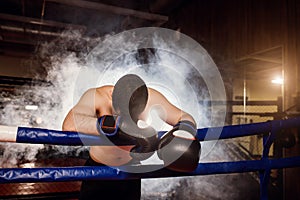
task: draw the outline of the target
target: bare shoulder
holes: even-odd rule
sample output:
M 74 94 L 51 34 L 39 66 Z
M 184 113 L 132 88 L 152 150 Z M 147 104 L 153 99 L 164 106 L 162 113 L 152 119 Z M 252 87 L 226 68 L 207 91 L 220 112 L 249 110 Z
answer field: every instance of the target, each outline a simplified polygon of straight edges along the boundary
M 95 88 L 91 88 L 85 91 L 85 92 L 81 97 L 78 103 L 74 106 L 73 111 L 77 112 L 78 113 L 83 113 L 90 116 L 95 115 L 95 113 L 100 112 L 105 108 L 109 107 L 110 106 L 111 98 L 111 92 L 113 88 L 113 86 L 103 86 L 101 87 Z
M 148 88 L 149 96 L 150 100 L 155 102 L 156 101 L 162 101 L 160 100 L 165 99 L 164 95 L 158 91 L 152 88 Z
M 114 87 L 111 85 L 106 85 L 104 86 L 100 86 L 102 87 L 95 88 L 96 94 L 97 95 L 104 96 L 108 96 L 106 95 L 110 96 L 112 92 Z
M 151 88 L 148 88 L 148 91 L 150 95 L 162 95 L 160 92 L 155 89 Z
M 86 91 L 85 92 L 82 96 L 78 104 L 93 105 L 94 105 L 98 102 L 102 102 L 101 101 L 106 99 L 109 98 L 110 92 L 111 91 L 112 91 L 113 86 L 104 86 L 96 88 L 91 88 Z
M 165 96 L 160 92 L 157 90 L 150 88 L 149 89 L 149 106 L 153 106 L 153 105 L 162 107 L 166 110 L 171 111 L 171 110 L 175 111 L 176 110 L 180 110 L 175 106 L 168 100 L 166 96 Z

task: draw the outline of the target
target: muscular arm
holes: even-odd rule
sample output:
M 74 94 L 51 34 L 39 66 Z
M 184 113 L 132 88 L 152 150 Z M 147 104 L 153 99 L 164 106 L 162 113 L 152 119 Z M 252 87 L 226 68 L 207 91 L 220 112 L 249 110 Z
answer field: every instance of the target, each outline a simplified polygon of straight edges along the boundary
M 96 89 L 91 89 L 87 91 L 86 91 L 80 99 L 78 103 L 70 110 L 65 119 L 62 127 L 63 131 L 76 131 L 85 133 L 90 134 L 97 134 L 96 123 L 97 119 L 96 112 L 96 106 L 95 101 Z
M 195 124 L 196 126 L 196 123 L 194 119 L 191 115 L 184 111 L 178 108 L 169 102 L 162 94 L 155 90 L 150 90 L 152 100 L 152 104 L 157 106 L 159 110 L 159 116 L 167 123 L 173 126 L 177 124 L 179 121 L 183 120 L 187 120 Z
M 195 121 L 191 115 L 181 110 L 175 106 L 170 103 L 164 96 L 157 92 L 156 99 L 160 101 L 161 108 L 165 113 L 164 117 L 166 122 L 173 126 L 173 128 L 161 137 L 158 143 L 158 147 L 157 154 L 160 159 L 163 160 L 165 167 L 171 170 L 182 172 L 191 172 L 195 170 L 198 166 L 200 155 L 201 146 L 199 141 L 196 138 L 197 131 L 195 131 L 196 125 Z M 178 121 L 185 121 L 178 124 Z M 194 128 L 191 123 L 195 124 Z

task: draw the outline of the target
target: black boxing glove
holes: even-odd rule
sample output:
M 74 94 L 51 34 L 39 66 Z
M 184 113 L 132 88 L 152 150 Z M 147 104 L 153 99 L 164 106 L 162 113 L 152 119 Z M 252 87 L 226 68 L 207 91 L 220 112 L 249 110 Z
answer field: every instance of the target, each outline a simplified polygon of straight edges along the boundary
M 133 137 L 136 139 L 136 143 L 135 147 L 132 148 L 130 153 L 131 157 L 137 160 L 145 160 L 152 156 L 157 149 L 158 141 L 157 133 L 155 129 L 153 127 L 149 126 L 145 128 L 139 128 L 138 132 L 137 130 L 138 135 Z
M 197 168 L 201 151 L 201 147 L 200 143 L 196 138 L 197 130 L 195 126 L 192 122 L 184 120 L 186 121 L 181 121 L 173 127 L 173 129 L 168 132 L 164 135 L 162 137 L 159 142 L 158 147 L 158 157 L 164 161 L 164 166 L 168 169 L 175 171 L 184 172 L 192 172 Z
M 135 146 L 131 149 L 130 154 L 133 159 L 140 160 L 144 160 L 148 158 L 153 155 L 157 147 L 158 142 L 157 133 L 154 128 L 150 126 L 143 128 L 138 127 L 133 121 L 125 120 L 121 117 L 116 115 L 105 115 L 98 118 L 97 123 L 97 129 L 100 135 L 108 137 L 112 142 L 116 140 L 129 140 L 134 142 Z

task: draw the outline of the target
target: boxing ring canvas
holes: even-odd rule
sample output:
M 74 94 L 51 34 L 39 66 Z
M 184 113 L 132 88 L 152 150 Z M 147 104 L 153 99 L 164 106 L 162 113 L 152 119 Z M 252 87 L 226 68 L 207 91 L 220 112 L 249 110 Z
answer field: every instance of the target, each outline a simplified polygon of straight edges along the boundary
M 281 120 L 276 120 L 265 122 L 241 125 L 237 125 L 218 127 L 197 129 L 197 139 L 204 142 L 209 140 L 228 139 L 232 138 L 263 134 L 263 154 L 260 160 L 245 160 L 229 162 L 222 162 L 200 163 L 195 171 L 188 173 L 181 173 L 172 171 L 165 169 L 161 166 L 156 166 L 159 170 L 143 173 L 136 173 L 128 172 L 128 168 L 137 172 L 139 168 L 152 168 L 152 165 L 123 166 L 116 168 L 98 166 L 96 167 L 60 167 L 38 168 L 6 168 L 0 169 L 0 183 L 42 182 L 74 181 L 85 180 L 103 180 L 138 179 L 190 176 L 197 176 L 215 174 L 223 174 L 253 172 L 258 172 L 260 179 L 260 198 L 264 200 L 268 199 L 268 185 L 271 169 L 291 168 L 300 166 L 300 156 L 274 159 L 269 158 L 270 147 L 276 138 L 276 133 L 281 130 L 300 127 L 300 117 Z M 41 144 L 70 145 L 111 145 L 100 137 L 76 132 L 66 132 L 55 130 L 21 127 L 12 127 L 0 126 L 2 141 L 22 143 Z M 165 132 L 158 132 L 158 136 L 162 136 Z

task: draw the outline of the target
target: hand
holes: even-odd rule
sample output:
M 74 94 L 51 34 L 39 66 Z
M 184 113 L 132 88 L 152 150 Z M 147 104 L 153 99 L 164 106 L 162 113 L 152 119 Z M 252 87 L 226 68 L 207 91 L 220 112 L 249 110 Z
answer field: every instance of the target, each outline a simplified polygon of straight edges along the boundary
M 173 127 L 173 129 L 168 132 L 163 136 L 159 142 L 158 147 L 158 155 L 160 159 L 164 161 L 164 164 L 168 169 L 181 172 L 189 172 L 193 171 L 197 168 L 199 160 L 201 148 L 200 143 L 196 138 L 197 129 L 194 124 L 188 121 L 181 121 Z
M 135 137 L 136 139 L 136 145 L 131 150 L 131 154 L 130 152 L 131 157 L 137 160 L 145 160 L 152 156 L 157 149 L 158 141 L 157 133 L 155 129 L 150 126 L 149 126 L 145 128 L 140 128 L 139 133 L 139 137 Z
M 150 126 L 143 128 L 138 127 L 137 124 L 130 120 L 126 120 L 119 116 L 115 115 L 116 116 L 109 115 L 105 115 L 98 118 L 97 123 L 97 129 L 99 134 L 107 137 L 113 141 L 120 139 L 121 140 L 129 140 L 135 142 L 135 147 L 132 148 L 130 154 L 133 159 L 140 160 L 144 160 L 152 156 L 157 148 L 158 139 L 157 138 L 157 133 L 155 129 Z

